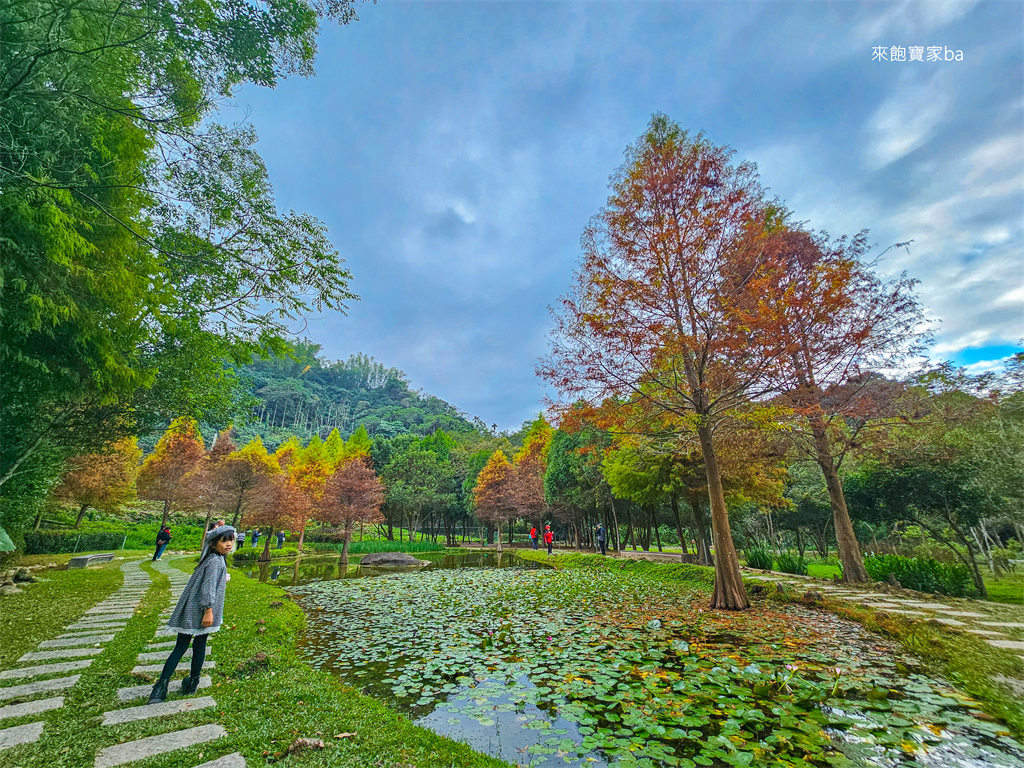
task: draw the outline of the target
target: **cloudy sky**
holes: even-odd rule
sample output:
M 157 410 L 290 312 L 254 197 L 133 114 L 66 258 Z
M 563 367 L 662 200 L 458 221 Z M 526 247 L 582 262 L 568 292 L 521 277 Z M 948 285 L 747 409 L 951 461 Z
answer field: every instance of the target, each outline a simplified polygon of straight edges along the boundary
M 888 251 L 882 270 L 919 278 L 921 298 L 939 329 L 932 354 L 983 371 L 1020 347 L 1024 301 L 1024 132 L 1024 5 L 1017 2 L 574 3 L 380 3 L 361 6 L 357 24 L 324 29 L 315 78 L 287 80 L 275 90 L 245 88 L 223 118 L 252 120 L 282 208 L 308 211 L 323 220 L 354 275 L 354 289 L 362 298 L 345 317 L 334 312 L 311 318 L 307 332 L 331 359 L 362 351 L 409 374 L 412 384 L 502 428 L 513 428 L 538 411 L 545 390 L 534 374 L 535 360 L 545 352 L 550 307 L 569 286 L 583 228 L 606 200 L 608 176 L 657 110 L 758 164 L 763 184 L 787 203 L 798 219 L 836 235 L 869 229 L 879 249 L 913 239 L 909 252 Z M 891 61 L 891 47 L 923 46 L 925 61 Z M 887 48 L 887 61 L 872 61 L 877 46 Z M 940 61 L 926 61 L 932 46 L 941 46 Z

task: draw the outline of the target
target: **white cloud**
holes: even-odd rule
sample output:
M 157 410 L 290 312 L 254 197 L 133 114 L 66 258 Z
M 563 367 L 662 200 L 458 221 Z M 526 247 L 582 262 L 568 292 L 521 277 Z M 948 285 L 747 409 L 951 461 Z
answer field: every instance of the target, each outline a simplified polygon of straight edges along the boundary
M 989 372 L 997 372 L 1002 371 L 1011 359 L 1010 355 L 1006 357 L 994 360 L 981 361 L 964 366 L 967 373 L 974 375 Z
M 951 99 L 947 89 L 937 76 L 930 83 L 923 85 L 915 81 L 904 84 L 884 102 L 867 122 L 869 138 L 865 151 L 867 163 L 872 169 L 876 170 L 896 161 L 925 144 L 935 133 L 949 111 Z

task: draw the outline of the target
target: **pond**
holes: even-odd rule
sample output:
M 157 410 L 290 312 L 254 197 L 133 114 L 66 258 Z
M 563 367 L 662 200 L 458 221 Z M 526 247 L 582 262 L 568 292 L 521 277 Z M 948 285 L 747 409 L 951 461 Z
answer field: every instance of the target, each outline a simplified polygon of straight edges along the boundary
M 692 586 L 654 582 L 621 571 L 528 569 L 502 561 L 502 567 L 467 566 L 465 561 L 368 579 L 325 574 L 322 581 L 304 577 L 301 564 L 291 592 L 310 616 L 305 651 L 312 664 L 408 713 L 417 723 L 514 764 L 525 766 L 774 766 L 1024 766 L 1024 749 L 997 724 L 978 716 L 977 703 L 923 673 L 913 659 L 855 624 L 807 607 L 761 604 L 742 614 L 704 613 L 708 594 Z

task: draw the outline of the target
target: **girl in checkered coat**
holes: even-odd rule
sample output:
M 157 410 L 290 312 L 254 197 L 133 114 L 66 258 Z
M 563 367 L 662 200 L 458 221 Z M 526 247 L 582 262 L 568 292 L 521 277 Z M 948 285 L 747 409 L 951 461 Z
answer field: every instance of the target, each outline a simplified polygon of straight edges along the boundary
M 208 636 L 219 629 L 222 623 L 226 584 L 228 575 L 225 556 L 232 551 L 235 541 L 235 529 L 230 526 L 221 526 L 207 533 L 202 556 L 168 621 L 168 628 L 177 632 L 177 641 L 150 695 L 149 704 L 165 701 L 169 682 L 190 644 L 193 649 L 189 676 L 183 679 L 181 689 L 183 695 L 188 695 L 197 690 L 206 653 L 206 644 Z

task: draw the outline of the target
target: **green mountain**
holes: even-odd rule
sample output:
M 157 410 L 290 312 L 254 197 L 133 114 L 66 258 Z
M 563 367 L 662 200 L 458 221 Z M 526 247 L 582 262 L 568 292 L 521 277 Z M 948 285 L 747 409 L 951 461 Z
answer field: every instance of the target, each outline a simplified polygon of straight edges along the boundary
M 362 424 L 372 436 L 392 437 L 402 434 L 430 435 L 439 427 L 450 433 L 477 433 L 489 436 L 490 431 L 481 419 L 471 417 L 439 398 L 411 389 L 407 375 L 395 368 L 390 368 L 363 354 L 351 355 L 347 360 L 332 362 L 320 356 L 321 345 L 305 340 L 294 344 L 292 356 L 261 359 L 238 370 L 239 378 L 252 397 L 251 417 L 237 427 L 239 443 L 243 444 L 258 434 L 271 451 L 293 434 L 304 440 L 318 434 L 323 439 L 336 427 L 345 438 Z

